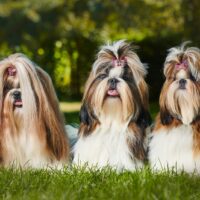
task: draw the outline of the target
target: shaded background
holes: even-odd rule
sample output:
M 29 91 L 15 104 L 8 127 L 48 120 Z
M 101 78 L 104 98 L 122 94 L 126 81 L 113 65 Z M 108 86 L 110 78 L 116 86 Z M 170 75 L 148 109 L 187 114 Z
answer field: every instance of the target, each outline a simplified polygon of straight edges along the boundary
M 0 59 L 14 52 L 22 52 L 26 54 L 46 71 L 49 73 L 52 78 L 60 101 L 80 101 L 83 91 L 85 82 L 94 59 L 100 45 L 108 41 L 113 41 L 121 39 L 126 39 L 138 46 L 137 52 L 144 63 L 148 63 L 149 67 L 149 72 L 147 79 L 150 89 L 150 101 L 153 102 L 157 101 L 163 81 L 162 68 L 167 52 L 170 47 L 178 45 L 183 41 L 190 40 L 194 46 L 200 46 L 200 0 L 117 0 L 113 1 L 99 0 L 0 0 Z

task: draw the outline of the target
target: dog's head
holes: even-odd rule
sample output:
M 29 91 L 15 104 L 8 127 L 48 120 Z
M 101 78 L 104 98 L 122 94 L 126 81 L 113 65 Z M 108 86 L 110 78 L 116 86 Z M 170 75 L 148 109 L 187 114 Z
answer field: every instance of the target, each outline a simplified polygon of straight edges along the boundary
M 93 114 L 99 118 L 105 114 L 106 116 L 113 115 L 113 116 L 120 112 L 120 116 L 122 117 L 121 121 L 127 121 L 131 116 L 136 119 L 139 114 L 139 110 L 141 107 L 141 101 L 139 96 L 139 92 L 135 82 L 128 68 L 121 74 L 117 75 L 113 72 L 116 72 L 121 69 L 117 68 L 113 70 L 108 74 L 103 73 L 98 75 L 93 81 L 89 89 L 85 99 L 85 104 L 92 106 Z
M 151 120 L 148 114 L 148 89 L 144 78 L 146 74 L 146 70 L 136 53 L 132 50 L 132 46 L 124 41 L 119 41 L 110 45 L 103 46 L 97 56 L 97 60 L 94 62 L 93 67 L 86 85 L 83 99 L 83 103 L 80 114 L 81 122 L 83 127 L 87 127 L 84 132 L 88 134 L 98 123 L 100 124 L 105 122 L 109 118 L 120 123 L 127 123 L 131 120 L 136 122 L 137 120 L 146 125 Z
M 124 40 L 121 40 L 116 42 L 102 46 L 100 50 L 97 55 L 97 58 L 92 67 L 92 70 L 86 84 L 84 96 L 86 94 L 88 89 L 95 78 L 101 74 L 105 74 L 109 75 L 110 73 L 115 74 L 113 73 L 117 73 L 116 76 L 123 76 L 124 73 L 127 69 L 128 68 L 131 76 L 132 76 L 138 89 L 140 93 L 141 100 L 144 107 L 148 110 L 148 88 L 146 83 L 144 79 L 147 73 L 146 67 L 140 60 L 137 54 L 134 52 L 132 44 L 129 43 Z M 115 69 L 118 68 L 118 70 Z
M 200 92 L 200 50 L 194 47 L 186 48 L 183 44 L 181 47 L 175 48 L 170 49 L 167 57 L 165 63 L 164 69 L 164 73 L 166 80 L 162 89 L 160 97 L 160 104 L 161 110 L 160 114 L 162 123 L 165 124 L 169 124 L 173 118 L 179 119 L 184 124 L 189 124 L 196 118 L 199 113 L 200 101 L 199 102 Z
M 98 54 L 97 53 L 97 58 L 93 65 L 93 70 L 94 74 L 105 73 L 107 73 L 114 68 L 120 68 L 119 72 L 123 73 L 124 69 L 125 66 L 131 69 L 132 75 L 137 83 L 142 79 L 143 79 L 147 72 L 144 66 L 141 62 L 138 56 L 134 51 L 132 45 L 123 40 L 121 40 L 110 44 L 109 44 L 102 46 Z

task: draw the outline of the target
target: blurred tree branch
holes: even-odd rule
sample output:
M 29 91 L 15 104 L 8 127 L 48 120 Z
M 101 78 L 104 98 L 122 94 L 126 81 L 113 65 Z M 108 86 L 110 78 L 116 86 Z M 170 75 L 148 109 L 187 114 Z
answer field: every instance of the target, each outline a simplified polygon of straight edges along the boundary
M 43 67 L 52 77 L 57 91 L 60 97 L 66 99 L 66 97 L 79 98 L 83 92 L 84 84 L 93 61 L 99 45 L 108 40 L 115 40 L 124 38 L 135 41 L 135 43 L 143 46 L 143 51 L 140 52 L 141 56 L 145 61 L 147 57 L 153 65 L 153 69 L 159 70 L 163 63 L 166 49 L 171 45 L 179 44 L 182 40 L 192 38 L 196 43 L 200 40 L 197 33 L 199 29 L 200 4 L 198 0 L 117 0 L 113 1 L 99 0 L 24 0 L 18 1 L 14 0 L 0 0 L 0 22 L 1 26 L 0 33 L 0 56 L 3 57 L 13 52 L 21 51 L 29 56 Z M 148 79 L 151 84 L 155 86 L 156 95 L 159 88 L 155 82 L 155 78 L 150 76 Z

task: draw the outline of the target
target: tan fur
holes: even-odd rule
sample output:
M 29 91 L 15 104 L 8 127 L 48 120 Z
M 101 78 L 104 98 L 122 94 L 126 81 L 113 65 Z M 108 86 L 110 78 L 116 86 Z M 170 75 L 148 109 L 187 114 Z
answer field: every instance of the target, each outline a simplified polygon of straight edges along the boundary
M 165 82 L 161 91 L 159 103 L 160 105 L 160 111 L 156 118 L 155 123 L 153 130 L 155 132 L 159 132 L 158 129 L 167 129 L 169 130 L 173 128 L 181 125 L 184 123 L 181 119 L 183 115 L 187 115 L 186 109 L 190 110 L 191 119 L 189 124 L 186 125 L 192 126 L 193 133 L 193 148 L 194 156 L 200 156 L 200 122 L 199 118 L 200 110 L 200 82 L 199 84 L 200 76 L 200 50 L 195 47 L 190 47 L 186 48 L 185 43 L 179 47 L 175 48 L 171 48 L 165 62 L 164 69 L 164 74 L 166 78 Z M 176 64 L 183 62 L 183 61 L 187 61 L 188 67 L 181 72 L 183 77 L 187 82 L 186 88 L 187 92 L 183 95 L 178 94 L 181 93 L 175 85 L 180 80 L 178 77 L 179 70 L 176 69 Z M 162 118 L 163 112 L 166 117 L 170 118 L 169 123 L 165 124 L 162 123 Z M 191 76 L 193 76 L 193 80 L 190 79 Z
M 177 127 L 182 124 L 180 120 L 174 119 L 173 118 L 172 122 L 168 125 L 167 126 L 162 124 L 160 118 L 160 113 L 157 114 L 159 115 L 157 115 L 155 120 L 155 124 L 153 128 L 153 129 L 155 132 L 159 130 L 160 129 L 164 129 L 162 128 L 170 130 L 171 129 L 175 127 Z
M 40 144 L 41 149 L 39 157 L 44 157 L 45 166 L 67 162 L 69 155 L 69 148 L 67 136 L 64 125 L 64 119 L 59 109 L 58 101 L 50 77 L 42 69 L 38 67 L 22 54 L 14 54 L 0 62 L 0 98 L 1 102 L 8 103 L 11 99 L 6 100 L 5 97 L 6 93 L 13 88 L 21 88 L 23 106 L 20 115 L 23 119 L 21 122 L 17 121 L 14 113 L 10 112 L 10 117 L 5 121 L 6 117 L 4 116 L 8 109 L 3 104 L 0 109 L 2 110 L 1 122 L 1 126 L 2 166 L 7 158 L 7 154 L 3 154 L 4 150 L 4 141 L 7 135 L 6 132 L 10 132 L 11 136 L 12 129 L 21 125 L 21 129 L 14 131 L 20 138 L 20 131 L 23 130 L 27 133 L 27 137 L 32 134 Z M 15 76 L 7 76 L 7 67 L 12 66 L 16 68 L 17 72 Z M 37 154 L 32 160 L 37 159 Z M 9 122 L 15 120 L 15 124 Z M 9 153 L 9 147 L 6 151 Z M 9 85 L 8 89 L 5 88 Z
M 142 103 L 145 109 L 145 110 L 149 110 L 149 94 L 148 90 L 149 92 L 148 86 L 144 79 L 141 79 L 141 80 L 138 85 L 139 91 L 141 97 Z
M 194 155 L 195 157 L 200 155 L 200 118 L 198 118 L 193 122 L 192 126 L 193 132 L 193 141 L 194 139 L 193 147 Z

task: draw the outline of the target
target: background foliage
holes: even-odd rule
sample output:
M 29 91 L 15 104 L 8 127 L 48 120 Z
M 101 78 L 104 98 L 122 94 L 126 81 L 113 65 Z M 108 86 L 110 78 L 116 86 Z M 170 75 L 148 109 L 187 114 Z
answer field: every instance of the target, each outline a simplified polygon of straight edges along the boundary
M 0 0 L 0 57 L 2 58 L 14 52 L 22 52 L 26 54 L 49 73 L 52 78 L 60 100 L 80 100 L 84 88 L 84 84 L 99 47 L 103 43 L 120 39 L 126 39 L 132 42 L 139 47 L 137 51 L 142 61 L 149 64 L 149 73 L 147 80 L 150 87 L 151 100 L 157 100 L 162 82 L 162 67 L 168 48 L 175 46 L 186 40 L 192 40 L 192 45 L 200 46 L 200 28 L 199 24 L 200 18 L 200 0 L 117 0 L 113 1 L 99 0 Z

